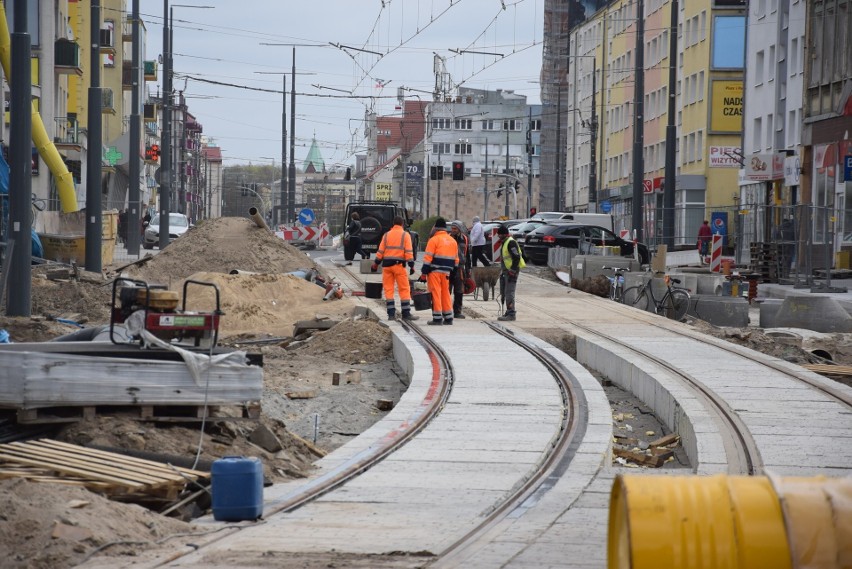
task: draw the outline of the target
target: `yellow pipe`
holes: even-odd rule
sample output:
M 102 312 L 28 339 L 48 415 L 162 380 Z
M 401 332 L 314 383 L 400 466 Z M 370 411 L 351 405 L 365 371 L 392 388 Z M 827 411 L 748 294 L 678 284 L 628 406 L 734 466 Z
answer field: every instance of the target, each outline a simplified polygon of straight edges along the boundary
M 68 170 L 55 146 L 47 133 L 40 115 L 33 103 L 32 108 L 32 140 L 38 152 L 55 178 L 62 211 L 68 213 L 78 211 L 77 198 L 72 174 Z M 9 29 L 4 10 L 0 9 L 0 62 L 7 80 L 11 85 L 10 55 L 11 51 L 11 43 Z

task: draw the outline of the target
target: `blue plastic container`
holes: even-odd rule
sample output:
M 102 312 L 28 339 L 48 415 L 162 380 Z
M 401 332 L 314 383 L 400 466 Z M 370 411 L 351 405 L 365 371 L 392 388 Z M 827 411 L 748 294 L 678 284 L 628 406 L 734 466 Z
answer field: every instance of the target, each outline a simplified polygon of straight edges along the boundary
M 214 519 L 218 521 L 236 521 L 255 520 L 261 517 L 263 505 L 263 470 L 261 461 L 256 457 L 247 458 L 239 456 L 230 456 L 214 461 L 212 468 L 212 507 Z

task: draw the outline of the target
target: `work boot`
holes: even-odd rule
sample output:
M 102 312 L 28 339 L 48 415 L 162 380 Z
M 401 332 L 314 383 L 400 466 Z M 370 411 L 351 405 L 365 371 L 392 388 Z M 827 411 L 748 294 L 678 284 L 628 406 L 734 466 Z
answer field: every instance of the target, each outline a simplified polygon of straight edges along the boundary
M 388 319 L 389 321 L 393 321 L 396 320 L 396 316 L 395 313 L 389 313 L 388 315 Z
M 498 321 L 515 321 L 516 317 L 515 313 L 507 313 L 499 317 L 498 316 Z
M 429 325 L 438 326 L 443 325 L 443 321 L 441 320 L 433 320 L 435 319 L 431 320 L 426 324 Z
M 451 318 L 449 319 L 444 319 L 443 324 L 446 325 L 452 325 L 453 323 L 453 319 Z
M 466 317 L 465 315 L 460 312 L 456 313 L 454 313 L 454 318 L 459 319 L 465 319 Z
M 419 319 L 420 318 L 416 315 L 412 314 L 410 312 L 408 313 L 403 313 L 402 316 L 402 320 L 407 321 L 415 321 Z

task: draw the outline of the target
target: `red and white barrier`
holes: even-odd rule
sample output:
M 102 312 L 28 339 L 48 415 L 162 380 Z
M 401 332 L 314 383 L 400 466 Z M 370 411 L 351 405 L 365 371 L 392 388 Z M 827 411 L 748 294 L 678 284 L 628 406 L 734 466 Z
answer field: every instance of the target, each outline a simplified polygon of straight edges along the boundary
M 498 240 L 497 228 L 493 228 L 491 231 L 492 245 L 492 262 L 499 263 L 502 259 L 502 255 L 501 251 L 502 243 Z
M 297 225 L 280 225 L 276 228 L 275 235 L 287 241 L 321 241 L 329 236 L 328 224 L 324 222 L 317 227 Z
M 721 272 L 722 248 L 723 236 L 719 234 L 714 234 L 712 237 L 710 263 L 710 272 Z

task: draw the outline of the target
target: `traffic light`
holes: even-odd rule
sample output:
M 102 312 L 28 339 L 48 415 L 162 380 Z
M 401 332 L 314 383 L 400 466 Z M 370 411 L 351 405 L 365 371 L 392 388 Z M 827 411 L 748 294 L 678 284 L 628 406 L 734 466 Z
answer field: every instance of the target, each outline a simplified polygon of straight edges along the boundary
M 455 181 L 463 181 L 464 177 L 465 169 L 464 162 L 460 161 L 454 161 L 452 164 L 452 179 Z
M 443 170 L 443 166 L 430 166 L 430 180 L 442 180 L 444 171 Z
M 347 167 L 345 172 L 344 179 L 346 181 L 350 181 L 351 179 L 351 168 L 349 167 Z

